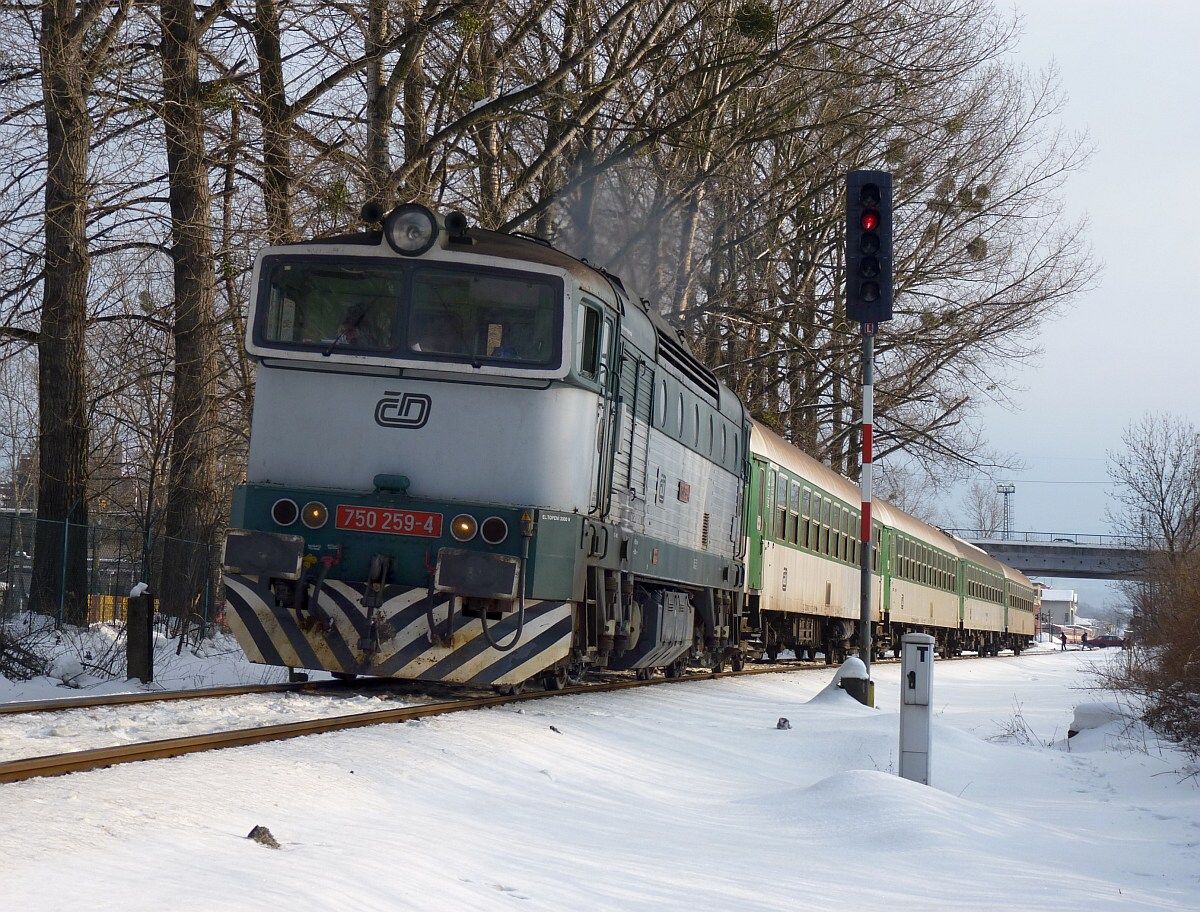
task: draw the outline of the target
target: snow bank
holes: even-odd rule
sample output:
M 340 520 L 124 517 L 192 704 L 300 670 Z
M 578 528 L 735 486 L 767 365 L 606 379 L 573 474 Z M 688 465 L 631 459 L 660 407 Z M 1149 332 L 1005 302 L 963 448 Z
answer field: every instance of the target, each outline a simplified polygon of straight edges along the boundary
M 56 631 L 51 620 L 39 615 L 27 614 L 8 626 L 11 632 L 20 637 L 20 642 L 44 660 L 46 673 L 27 680 L 17 681 L 0 676 L 0 702 L 66 698 L 76 695 L 183 689 L 240 684 L 269 683 L 286 680 L 286 669 L 250 664 L 232 636 L 218 632 L 201 643 L 199 647 L 189 644 L 176 654 L 180 642 L 158 632 L 154 634 L 154 683 L 147 685 L 125 679 L 125 643 L 123 626 L 110 624 L 96 624 L 86 628 L 64 627 Z M 319 673 L 313 679 L 327 676 Z
M 0 787 L 0 866 L 5 866 L 0 908 L 210 911 L 273 902 L 303 909 L 441 910 L 629 910 L 774 912 L 839 909 L 938 912 L 1191 912 L 1200 907 L 1195 848 L 1200 822 L 1200 789 L 1172 774 L 1181 759 L 1165 748 L 1080 754 L 1045 745 L 1063 735 L 1094 657 L 1075 653 L 941 664 L 935 694 L 936 787 L 922 787 L 894 776 L 900 669 L 893 664 L 874 668 L 879 711 L 845 701 L 808 702 L 832 677 L 824 668 L 559 699 L 392 726 L 384 726 Z M 995 743 L 987 739 L 1017 711 L 1035 737 L 1028 743 Z M 271 852 L 244 837 L 256 825 L 268 826 L 282 848 Z M 773 728 L 781 715 L 793 721 L 788 732 Z

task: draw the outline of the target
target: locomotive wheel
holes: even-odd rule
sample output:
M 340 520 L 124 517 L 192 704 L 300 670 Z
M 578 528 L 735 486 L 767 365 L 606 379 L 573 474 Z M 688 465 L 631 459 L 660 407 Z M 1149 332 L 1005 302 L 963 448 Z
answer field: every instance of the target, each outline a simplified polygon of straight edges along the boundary
M 722 655 L 718 654 L 712 661 L 710 668 L 713 673 L 721 673 L 724 669 L 725 661 Z
M 567 664 L 566 669 L 567 683 L 572 686 L 577 686 L 582 684 L 586 670 L 586 665 L 583 659 L 574 659 Z
M 566 667 L 560 667 L 549 671 L 543 676 L 543 688 L 548 691 L 556 691 L 564 689 L 569 684 L 569 676 Z
M 733 654 L 731 661 L 731 667 L 733 671 L 739 672 L 745 669 L 745 655 L 739 650 Z
M 505 684 L 493 685 L 493 689 L 498 695 L 505 696 L 515 696 L 523 693 L 526 687 L 526 682 L 523 681 L 515 684 Z
M 641 681 L 649 681 L 653 674 L 653 668 L 640 668 L 636 670 L 636 680 Z
M 769 662 L 774 662 L 778 659 L 779 650 L 778 645 L 772 644 L 766 647 L 765 652 L 766 657 Z
M 665 668 L 665 676 L 672 679 L 682 677 L 686 671 L 686 658 L 681 658 L 672 663 Z

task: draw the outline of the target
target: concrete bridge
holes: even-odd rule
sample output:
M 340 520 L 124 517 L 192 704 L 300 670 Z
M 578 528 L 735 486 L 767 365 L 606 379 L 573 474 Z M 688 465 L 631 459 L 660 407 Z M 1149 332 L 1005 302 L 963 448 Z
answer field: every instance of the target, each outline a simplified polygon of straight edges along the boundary
M 984 530 L 951 529 L 946 531 L 982 549 L 995 558 L 1031 576 L 1097 579 L 1126 579 L 1134 577 L 1147 567 L 1149 553 L 1144 540 L 1133 537 L 1076 533 L 1018 532 L 991 532 Z

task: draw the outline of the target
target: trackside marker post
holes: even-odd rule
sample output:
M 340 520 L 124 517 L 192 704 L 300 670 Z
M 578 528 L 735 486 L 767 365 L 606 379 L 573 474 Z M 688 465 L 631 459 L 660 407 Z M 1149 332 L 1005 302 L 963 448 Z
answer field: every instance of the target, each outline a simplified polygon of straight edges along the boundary
M 900 755 L 899 776 L 926 785 L 930 784 L 932 679 L 936 639 L 929 634 L 909 633 L 902 636 L 901 699 L 899 746 Z

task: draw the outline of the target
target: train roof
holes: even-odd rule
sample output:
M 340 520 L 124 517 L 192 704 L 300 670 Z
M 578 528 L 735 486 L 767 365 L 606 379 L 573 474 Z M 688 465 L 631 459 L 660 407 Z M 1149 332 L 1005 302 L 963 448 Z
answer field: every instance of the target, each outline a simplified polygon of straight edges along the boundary
M 861 503 L 861 489 L 842 475 L 796 447 L 758 421 L 754 421 L 751 442 L 751 451 L 811 482 L 825 491 L 851 504 Z M 916 518 L 886 501 L 876 498 L 872 502 L 874 517 L 884 525 L 905 533 L 962 558 L 1002 574 L 1007 578 L 1029 586 L 1033 585 L 1023 574 L 993 558 L 981 549 Z
M 957 553 L 963 558 L 998 573 L 1004 573 L 1005 565 L 994 558 L 982 549 L 956 536 L 948 535 Z

